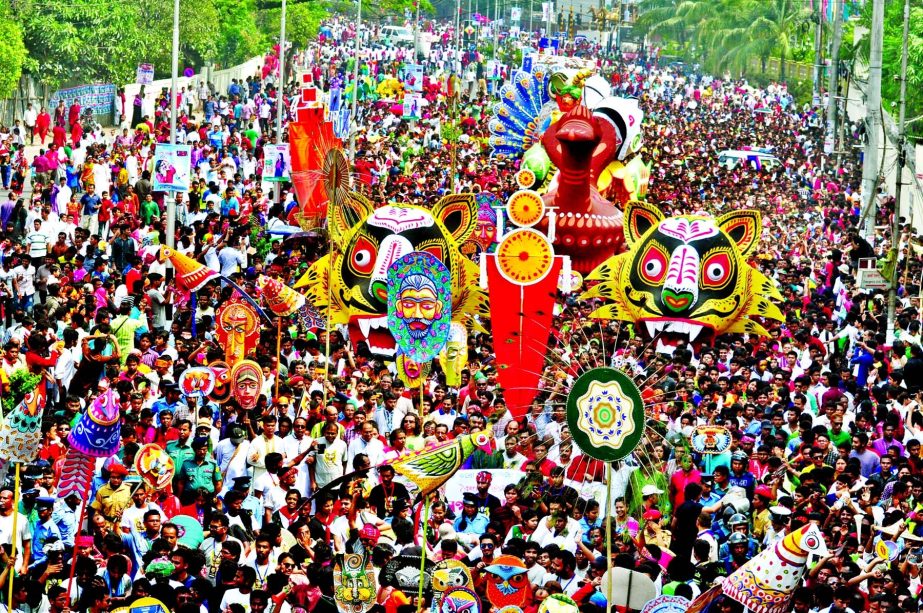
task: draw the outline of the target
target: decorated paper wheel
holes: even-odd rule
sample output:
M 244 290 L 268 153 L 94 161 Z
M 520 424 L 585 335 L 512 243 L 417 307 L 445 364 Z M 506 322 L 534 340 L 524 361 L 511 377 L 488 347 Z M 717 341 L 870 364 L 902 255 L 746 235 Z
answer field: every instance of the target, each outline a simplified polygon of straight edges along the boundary
M 524 168 L 515 173 L 515 179 L 518 185 L 522 189 L 529 189 L 533 187 L 536 181 L 536 175 L 531 169 Z
M 545 213 L 545 205 L 540 195 L 534 191 L 528 190 L 521 190 L 514 193 L 509 199 L 507 203 L 507 214 L 510 220 L 514 225 L 522 227 L 532 227 L 540 221 Z
M 551 270 L 553 263 L 554 253 L 551 245 L 543 234 L 531 229 L 518 229 L 506 235 L 497 248 L 496 253 L 498 270 L 502 276 L 512 283 L 519 285 L 530 285 L 541 281 Z
M 567 421 L 574 440 L 582 451 L 589 457 L 608 462 L 619 460 L 630 454 L 638 446 L 645 426 L 644 404 L 639 389 L 628 375 L 612 368 L 595 368 L 585 373 L 575 381 L 567 399 Z

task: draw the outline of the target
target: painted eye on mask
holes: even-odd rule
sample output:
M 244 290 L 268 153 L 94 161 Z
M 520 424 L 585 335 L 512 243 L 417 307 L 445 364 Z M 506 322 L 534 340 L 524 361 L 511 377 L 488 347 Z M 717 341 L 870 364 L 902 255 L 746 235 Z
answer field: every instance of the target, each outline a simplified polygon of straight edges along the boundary
M 663 281 L 666 273 L 668 261 L 667 255 L 662 249 L 655 245 L 651 245 L 647 249 L 640 261 L 640 273 L 645 282 L 652 284 L 658 284 Z
M 377 253 L 377 248 L 371 241 L 364 237 L 360 237 L 354 246 L 349 258 L 350 267 L 359 274 L 366 275 L 371 274 Z
M 732 265 L 729 255 L 723 252 L 719 252 L 705 258 L 702 267 L 701 283 L 704 288 L 714 289 L 718 289 L 727 284 L 731 275 Z

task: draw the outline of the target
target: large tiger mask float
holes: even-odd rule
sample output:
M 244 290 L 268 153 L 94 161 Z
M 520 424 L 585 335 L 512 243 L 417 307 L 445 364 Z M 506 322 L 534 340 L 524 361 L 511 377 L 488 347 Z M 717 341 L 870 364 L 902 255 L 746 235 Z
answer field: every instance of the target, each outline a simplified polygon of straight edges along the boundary
M 700 215 L 685 215 L 666 218 L 661 211 L 651 204 L 633 201 L 626 206 L 624 232 L 629 251 L 612 257 L 595 269 L 587 279 L 602 281 L 583 294 L 582 299 L 605 298 L 611 301 L 595 310 L 592 317 L 632 322 L 642 337 L 655 341 L 658 353 L 671 353 L 681 340 L 692 346 L 706 345 L 725 332 L 768 336 L 767 330 L 752 316 L 780 320 L 784 317 L 771 299 L 781 300 L 781 296 L 772 281 L 747 263 L 747 259 L 756 251 L 762 227 L 759 213 L 748 210 L 733 211 L 716 218 Z
M 410 204 L 390 204 L 377 208 L 359 193 L 349 192 L 340 205 L 331 208 L 327 224 L 331 239 L 331 253 L 324 256 L 311 266 L 295 287 L 306 287 L 307 298 L 322 314 L 329 303 L 331 324 L 347 324 L 353 349 L 364 341 L 373 356 L 395 359 L 395 340 L 388 327 L 387 316 L 388 285 L 387 276 L 389 267 L 402 256 L 414 252 L 429 252 L 446 266 L 452 278 L 452 321 L 469 325 L 473 315 L 488 316 L 487 295 L 478 286 L 478 266 L 460 254 L 459 245 L 470 237 L 477 223 L 478 208 L 473 193 L 444 196 L 429 209 Z

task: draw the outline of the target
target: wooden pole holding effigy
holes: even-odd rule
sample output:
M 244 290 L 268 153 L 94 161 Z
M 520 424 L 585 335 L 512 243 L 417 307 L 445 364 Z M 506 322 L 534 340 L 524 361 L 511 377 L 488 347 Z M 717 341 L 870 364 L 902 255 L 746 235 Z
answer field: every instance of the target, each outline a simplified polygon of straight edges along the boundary
M 430 503 L 428 495 L 424 495 L 423 498 L 424 511 L 423 516 L 423 539 L 421 553 L 420 576 L 418 590 L 418 594 L 417 613 L 421 613 L 423 605 L 423 596 L 425 573 L 425 565 L 427 558 L 427 544 L 426 531 L 428 524 Z
M 273 401 L 278 399 L 280 379 L 281 379 L 281 346 L 282 324 L 282 316 L 277 316 L 277 331 L 276 354 L 277 363 L 276 366 L 276 375 L 275 379 Z
M 67 598 L 68 606 L 70 606 L 71 600 L 71 593 L 74 583 L 77 556 L 76 553 L 76 539 L 80 536 L 81 528 L 84 522 L 86 514 L 87 502 L 84 498 L 81 504 L 81 510 L 78 521 L 76 525 L 76 531 L 74 537 L 75 542 L 70 567 L 67 594 Z
M 13 513 L 10 562 L 12 566 L 8 573 L 8 592 L 7 609 L 11 611 L 14 610 L 12 606 L 14 589 L 14 576 L 16 572 L 16 537 L 18 528 L 19 506 L 21 486 L 20 474 L 21 466 L 21 462 L 15 462 L 15 469 L 14 495 L 13 506 Z
M 611 462 L 606 462 L 606 542 L 607 569 L 612 570 L 612 506 L 611 502 L 612 474 L 612 466 Z M 610 572 L 610 579 L 607 584 L 606 593 L 606 613 L 611 613 L 612 607 L 612 581 Z

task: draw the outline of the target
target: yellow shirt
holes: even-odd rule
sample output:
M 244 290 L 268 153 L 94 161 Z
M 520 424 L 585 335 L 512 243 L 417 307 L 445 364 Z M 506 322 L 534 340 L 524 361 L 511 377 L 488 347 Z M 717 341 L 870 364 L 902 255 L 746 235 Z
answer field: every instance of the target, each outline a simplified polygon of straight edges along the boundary
M 113 489 L 108 482 L 97 490 L 95 499 L 91 504 L 91 508 L 102 514 L 105 518 L 113 527 L 117 527 L 119 522 L 115 519 L 121 514 L 121 512 L 131 504 L 131 487 L 126 483 L 122 483 L 117 489 Z
M 753 526 L 753 535 L 756 540 L 761 543 L 765 535 L 767 529 L 770 524 L 770 515 L 768 509 L 763 509 L 754 515 Z

